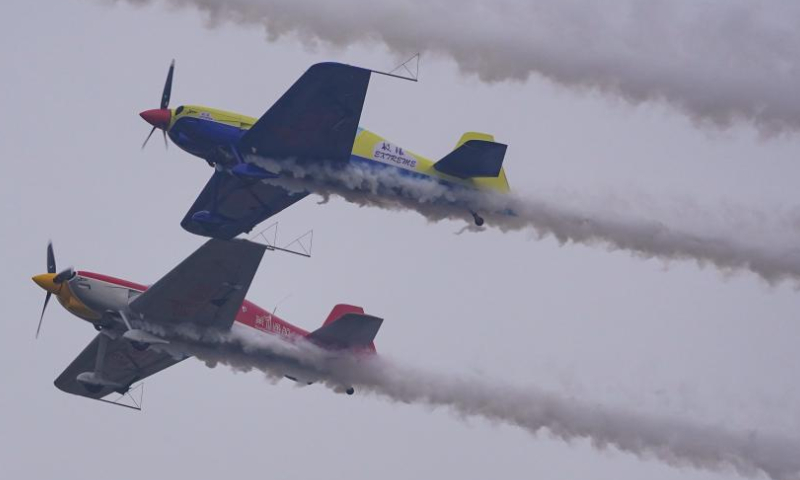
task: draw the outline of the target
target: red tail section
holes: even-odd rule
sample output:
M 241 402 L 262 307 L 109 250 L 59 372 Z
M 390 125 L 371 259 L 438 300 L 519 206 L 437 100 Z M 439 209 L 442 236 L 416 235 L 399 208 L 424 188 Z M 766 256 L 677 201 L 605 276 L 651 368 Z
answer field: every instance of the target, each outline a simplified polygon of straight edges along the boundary
M 364 314 L 364 309 L 361 307 L 345 304 L 336 304 L 322 325 L 325 326 L 331 323 L 339 318 L 343 315 L 349 313 Z
M 373 340 L 382 322 L 382 319 L 365 314 L 363 308 L 356 306 L 344 304 L 339 304 L 334 307 L 320 328 L 308 334 L 306 338 L 319 344 L 333 348 L 342 348 L 372 352 L 376 351 Z

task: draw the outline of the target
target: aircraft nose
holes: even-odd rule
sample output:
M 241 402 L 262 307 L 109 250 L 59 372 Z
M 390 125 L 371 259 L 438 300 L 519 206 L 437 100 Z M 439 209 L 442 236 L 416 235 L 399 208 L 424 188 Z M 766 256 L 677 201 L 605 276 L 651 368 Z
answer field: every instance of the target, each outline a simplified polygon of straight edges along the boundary
M 60 285 L 55 284 L 53 281 L 56 275 L 55 273 L 46 273 L 33 276 L 32 280 L 43 289 L 51 293 L 57 293 L 59 289 Z
M 141 117 L 150 124 L 155 127 L 165 130 L 169 127 L 171 117 L 171 113 L 169 109 L 163 108 L 165 109 L 153 109 L 144 111 L 140 113 Z

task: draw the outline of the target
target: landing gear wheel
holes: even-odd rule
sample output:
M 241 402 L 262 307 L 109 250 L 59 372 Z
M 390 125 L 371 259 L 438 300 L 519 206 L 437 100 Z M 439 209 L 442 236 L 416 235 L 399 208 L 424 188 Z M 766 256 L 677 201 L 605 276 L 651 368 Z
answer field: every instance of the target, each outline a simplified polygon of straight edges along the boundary
M 348 395 L 353 395 L 355 391 L 353 387 L 350 387 L 346 389 L 345 393 Z
M 98 324 L 94 324 L 93 326 L 95 330 L 99 332 L 102 331 L 104 327 L 102 325 Z

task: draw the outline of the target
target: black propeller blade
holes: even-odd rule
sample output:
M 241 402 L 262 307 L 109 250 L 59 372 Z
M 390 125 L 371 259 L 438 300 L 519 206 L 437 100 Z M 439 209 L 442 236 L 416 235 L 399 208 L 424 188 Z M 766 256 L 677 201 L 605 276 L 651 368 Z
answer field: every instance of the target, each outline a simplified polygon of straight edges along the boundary
M 162 93 L 162 97 L 160 107 L 162 109 L 168 108 L 171 94 L 173 76 L 175 64 L 174 58 L 171 63 L 169 68 L 167 77 L 164 88 Z
M 157 127 L 153 127 L 146 138 L 146 139 L 142 145 L 142 147 L 140 148 L 144 149 L 150 138 L 155 131 Z
M 53 276 L 52 283 L 57 285 L 69 280 L 77 274 L 72 267 L 70 267 Z M 56 271 L 56 262 L 52 242 L 48 242 L 47 249 L 47 270 L 48 274 L 54 274 Z M 37 340 L 40 333 L 43 321 L 44 315 L 52 295 L 52 291 L 51 288 L 47 288 L 47 292 L 37 327 L 36 334 Z M 38 283 L 39 276 L 33 278 Z M 40 286 L 45 287 L 40 282 Z
M 52 242 L 53 241 L 49 241 L 47 247 L 47 273 L 56 273 L 56 264 Z M 38 338 L 41 328 L 44 314 L 52 294 L 48 291 L 46 294 L 46 296 L 38 324 L 35 338 L 39 339 Z
M 47 273 L 56 273 L 56 265 L 53 248 L 51 240 L 50 242 L 49 240 L 47 248 Z
M 50 292 L 47 292 L 43 307 L 37 327 L 36 334 L 35 338 L 39 339 L 38 338 L 41 328 L 44 314 L 50 299 L 52 295 Z
M 173 79 L 175 64 L 175 60 L 173 59 L 170 65 L 161 98 L 159 109 L 163 111 L 168 108 L 170 102 Z M 156 110 L 151 110 L 140 114 L 149 122 L 154 125 L 142 145 L 142 149 L 144 149 L 153 133 L 158 128 L 164 129 L 163 136 L 164 136 L 165 148 L 168 148 L 168 144 L 167 140 L 166 131 L 167 126 L 161 125 L 145 116 L 149 113 L 156 112 Z

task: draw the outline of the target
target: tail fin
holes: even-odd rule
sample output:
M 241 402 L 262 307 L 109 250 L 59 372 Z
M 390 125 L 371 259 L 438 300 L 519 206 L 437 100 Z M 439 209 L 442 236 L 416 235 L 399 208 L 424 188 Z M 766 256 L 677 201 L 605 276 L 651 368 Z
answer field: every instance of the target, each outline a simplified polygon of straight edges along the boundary
M 456 149 L 468 141 L 473 140 L 479 140 L 489 142 L 494 142 L 495 140 L 493 135 L 484 133 L 476 132 L 465 132 L 461 137 L 454 148 Z
M 308 334 L 306 338 L 316 343 L 329 348 L 344 349 L 365 350 L 374 352 L 376 350 L 373 341 L 384 319 L 364 314 L 363 308 L 350 305 L 341 304 L 335 306 L 324 323 L 322 327 Z
M 345 314 L 348 313 L 364 314 L 364 311 L 362 307 L 345 304 L 336 304 L 333 308 L 323 324 L 323 326 L 327 325 L 333 322 Z
M 434 169 L 442 173 L 463 179 L 479 177 L 505 177 L 502 167 L 507 145 L 495 142 L 492 135 L 475 132 L 466 132 L 461 138 L 452 152 L 441 159 L 434 165 Z

